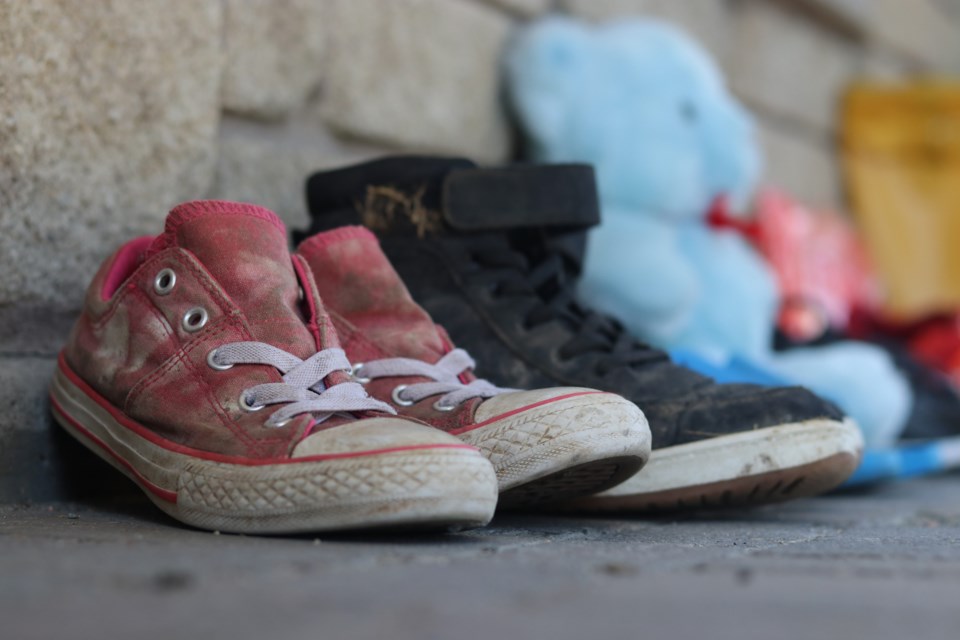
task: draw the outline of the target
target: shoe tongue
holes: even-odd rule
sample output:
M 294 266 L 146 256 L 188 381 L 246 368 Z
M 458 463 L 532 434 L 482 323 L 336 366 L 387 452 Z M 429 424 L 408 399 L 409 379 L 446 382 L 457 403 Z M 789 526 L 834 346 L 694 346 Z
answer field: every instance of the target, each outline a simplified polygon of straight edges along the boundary
M 320 296 L 328 308 L 355 326 L 366 338 L 394 356 L 412 358 L 434 363 L 448 351 L 447 345 L 428 313 L 413 300 L 408 290 L 381 249 L 377 238 L 365 227 L 349 226 L 314 235 L 299 245 L 297 252 L 306 259 L 315 276 Z
M 178 205 L 168 214 L 163 235 L 158 236 L 148 251 L 148 255 L 172 247 L 179 247 L 193 254 L 241 311 L 254 340 L 271 344 L 303 359 L 316 352 L 316 344 L 299 310 L 300 289 L 288 248 L 284 224 L 272 211 L 255 205 L 225 201 L 195 201 Z

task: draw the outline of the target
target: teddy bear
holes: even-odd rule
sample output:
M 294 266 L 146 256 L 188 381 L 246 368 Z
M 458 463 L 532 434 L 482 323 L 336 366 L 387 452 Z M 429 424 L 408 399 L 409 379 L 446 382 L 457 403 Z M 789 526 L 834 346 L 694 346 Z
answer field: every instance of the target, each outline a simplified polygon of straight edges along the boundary
M 636 336 L 684 355 L 681 362 L 720 375 L 721 381 L 779 379 L 803 385 L 838 404 L 862 426 L 868 446 L 886 446 L 895 440 L 911 408 L 910 389 L 885 352 L 873 346 L 849 341 L 779 353 L 773 349 L 773 333 L 781 301 L 774 273 L 741 233 L 708 225 L 706 219 L 713 203 L 723 197 L 732 211 L 745 210 L 760 182 L 763 164 L 752 117 L 727 89 L 722 73 L 706 51 L 679 29 L 660 21 L 636 18 L 594 27 L 566 17 L 549 17 L 526 28 L 511 44 L 505 58 L 505 71 L 512 108 L 525 138 L 525 155 L 537 162 L 585 162 L 595 165 L 603 222 L 590 232 L 578 294 L 585 304 L 619 318 Z

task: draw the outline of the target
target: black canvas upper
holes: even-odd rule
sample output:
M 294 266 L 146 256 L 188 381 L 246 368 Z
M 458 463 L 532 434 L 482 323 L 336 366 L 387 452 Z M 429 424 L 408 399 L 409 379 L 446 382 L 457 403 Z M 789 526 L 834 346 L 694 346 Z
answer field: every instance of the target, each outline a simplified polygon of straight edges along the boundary
M 561 385 L 584 386 L 618 393 L 639 405 L 650 421 L 654 449 L 749 430 L 820 418 L 839 420 L 844 417 L 836 407 L 802 388 L 767 388 L 750 385 L 721 385 L 671 362 L 666 354 L 632 338 L 617 321 L 577 304 L 572 285 L 579 273 L 588 227 L 600 221 L 592 169 L 584 165 L 526 166 L 482 170 L 466 160 L 407 156 L 389 158 L 312 176 L 306 186 L 312 224 L 308 234 L 295 234 L 297 243 L 310 234 L 349 224 L 365 224 L 378 234 L 383 248 L 415 298 L 479 364 L 479 374 L 502 386 L 530 389 Z

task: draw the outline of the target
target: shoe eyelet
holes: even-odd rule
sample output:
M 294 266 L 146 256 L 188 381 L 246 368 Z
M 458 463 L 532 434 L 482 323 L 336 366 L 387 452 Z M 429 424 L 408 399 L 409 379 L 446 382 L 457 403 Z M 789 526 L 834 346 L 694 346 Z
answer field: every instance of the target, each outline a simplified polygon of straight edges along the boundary
M 239 400 L 239 404 L 241 408 L 245 411 L 250 412 L 255 412 L 263 409 L 267 405 L 259 404 L 254 404 L 248 397 L 246 393 L 241 393 Z
M 360 371 L 365 367 L 363 362 L 352 364 L 349 373 L 354 382 L 364 385 L 370 382 L 371 378 L 360 375 Z
M 154 280 L 154 290 L 157 295 L 165 296 L 173 290 L 177 279 L 176 274 L 171 268 L 165 268 L 158 272 Z
M 216 362 L 216 356 L 218 351 L 219 350 L 215 348 L 209 352 L 207 356 L 206 361 L 209 367 L 215 370 L 220 371 L 224 371 L 230 369 L 235 365 L 231 364 L 221 364 Z
M 449 412 L 455 410 L 457 407 L 457 405 L 447 405 L 443 404 L 438 400 L 432 404 L 434 410 L 441 412 Z
M 414 401 L 408 400 L 401 397 L 402 392 L 407 388 L 407 385 L 399 385 L 394 388 L 391 394 L 391 398 L 395 405 L 406 407 L 414 405 L 415 403 Z
M 207 311 L 201 307 L 194 307 L 186 312 L 182 319 L 182 326 L 184 330 L 190 333 L 198 331 L 206 325 L 209 319 Z

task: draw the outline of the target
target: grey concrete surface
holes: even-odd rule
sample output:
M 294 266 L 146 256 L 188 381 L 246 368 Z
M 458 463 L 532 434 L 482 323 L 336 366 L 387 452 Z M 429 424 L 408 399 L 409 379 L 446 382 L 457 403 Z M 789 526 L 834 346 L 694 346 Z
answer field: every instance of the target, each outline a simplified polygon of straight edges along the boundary
M 111 638 L 162 639 L 331 638 L 548 638 L 801 639 L 868 638 L 872 640 L 957 638 L 960 630 L 960 475 L 894 484 L 866 494 L 833 496 L 751 511 L 651 519 L 589 519 L 564 516 L 502 515 L 488 528 L 458 534 L 313 537 L 245 537 L 196 531 L 178 526 L 135 494 L 113 504 L 74 502 L 0 507 L 0 637 L 11 640 Z

